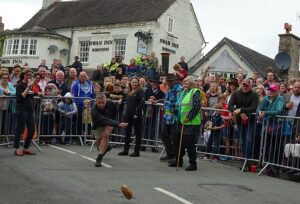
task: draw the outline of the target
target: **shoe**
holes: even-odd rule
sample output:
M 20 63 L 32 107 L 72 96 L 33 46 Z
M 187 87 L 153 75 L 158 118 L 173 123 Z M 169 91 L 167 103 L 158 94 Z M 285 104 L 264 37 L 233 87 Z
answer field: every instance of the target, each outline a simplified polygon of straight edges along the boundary
M 174 156 L 171 156 L 167 155 L 165 156 L 160 158 L 161 161 L 165 161 L 169 160 L 174 159 Z
M 103 157 L 106 153 L 107 153 L 112 150 L 112 147 L 109 145 L 104 153 Z
M 23 154 L 26 155 L 36 155 L 36 153 L 28 149 L 23 149 Z
M 126 150 L 123 151 L 117 154 L 120 156 L 127 156 L 128 155 L 128 151 L 124 151 Z
M 14 153 L 16 157 L 17 156 L 23 156 L 24 155 L 22 150 L 18 149 L 16 149 Z
M 155 148 L 151 148 L 151 152 L 156 153 L 160 152 Z
M 231 159 L 231 158 L 224 156 L 220 157 L 219 157 L 221 161 L 227 161 Z
M 195 165 L 190 165 L 186 168 L 184 169 L 187 171 L 196 171 L 197 170 L 197 166 Z
M 170 165 L 167 166 L 172 167 L 177 167 L 177 162 L 178 161 L 174 161 L 168 164 Z M 183 166 L 183 162 L 179 162 L 179 165 L 178 166 L 181 167 Z
M 207 161 L 210 159 L 206 156 L 205 156 L 199 159 Z
M 140 156 L 139 152 L 134 152 L 129 155 L 131 157 L 140 157 Z
M 140 148 L 140 151 L 145 151 L 146 150 L 146 146 L 145 148 L 144 146 Z
M 95 167 L 102 167 L 102 163 L 101 165 L 102 160 L 98 155 L 98 158 L 96 160 Z
M 209 160 L 209 161 L 215 163 L 213 162 L 217 162 L 218 159 L 216 159 L 218 158 L 212 155 Z

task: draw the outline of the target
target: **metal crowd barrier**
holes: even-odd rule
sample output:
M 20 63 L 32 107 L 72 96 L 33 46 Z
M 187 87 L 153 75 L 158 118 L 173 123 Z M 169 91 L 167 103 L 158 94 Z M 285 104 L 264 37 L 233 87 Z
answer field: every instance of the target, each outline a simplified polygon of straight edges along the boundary
M 294 171 L 300 171 L 300 122 L 300 117 L 280 116 L 275 116 L 277 117 L 269 118 L 266 122 L 266 127 L 263 132 L 264 136 L 263 154 L 262 163 L 264 164 L 264 168 L 260 171 L 258 175 L 259 175 L 268 168 L 270 168 L 276 177 L 279 171 L 279 168 L 289 169 L 288 175 L 290 176 Z
M 265 165 L 258 175 L 260 175 L 266 168 L 273 167 L 279 167 L 297 171 L 300 171 L 300 117 L 277 116 L 266 120 L 259 119 L 255 114 L 251 114 L 248 119 L 240 122 L 232 119 L 229 111 L 209 108 L 202 108 L 202 121 L 200 133 L 197 139 L 197 153 L 208 156 L 212 159 L 220 158 L 221 160 L 236 159 L 244 160 L 242 171 L 248 161 L 253 161 Z M 77 106 L 77 112 L 72 115 L 66 116 L 58 110 L 58 106 L 64 97 L 35 97 L 35 115 L 37 135 L 37 140 L 40 145 L 54 142 L 57 144 L 70 144 L 72 139 L 77 144 L 83 145 L 91 142 L 92 144 L 90 151 L 92 151 L 95 141 L 94 131 L 92 129 L 92 123 L 88 109 Z M 163 104 L 152 104 L 146 103 L 144 111 L 142 134 L 142 146 L 154 148 L 162 147 L 161 134 L 162 127 L 164 123 L 163 118 Z M 15 131 L 15 97 L 2 97 L 0 99 L 0 146 L 12 144 Z M 117 145 L 124 145 L 125 129 L 114 128 L 110 138 L 110 143 Z M 126 103 L 118 104 L 117 120 L 121 122 L 124 121 L 124 112 L 126 108 Z M 75 97 L 73 101 L 82 100 L 89 100 L 92 106 L 94 99 L 89 98 Z M 34 139 L 33 144 L 41 151 Z M 222 128 L 213 128 L 217 126 L 222 126 Z M 162 150 L 160 157 L 164 152 Z

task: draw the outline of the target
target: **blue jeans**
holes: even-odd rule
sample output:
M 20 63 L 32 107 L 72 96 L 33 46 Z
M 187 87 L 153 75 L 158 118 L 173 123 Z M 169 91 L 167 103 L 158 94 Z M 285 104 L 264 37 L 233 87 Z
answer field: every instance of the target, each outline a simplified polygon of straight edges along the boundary
M 252 158 L 253 143 L 255 127 L 255 120 L 251 118 L 246 125 L 244 125 L 240 122 L 237 122 L 238 132 L 238 137 L 240 140 L 240 144 L 242 149 L 243 157 L 248 158 Z
M 24 144 L 24 148 L 27 149 L 29 148 L 35 129 L 34 120 L 34 115 L 33 111 L 21 111 L 17 110 L 15 114 L 16 120 L 16 130 L 14 144 L 14 148 L 19 148 L 21 136 L 25 129 L 25 124 L 28 129 L 28 134 Z
M 221 134 L 221 130 L 212 130 L 206 145 L 207 151 L 208 153 L 212 153 L 219 154 L 220 152 L 220 146 Z M 214 143 L 214 147 L 213 145 Z

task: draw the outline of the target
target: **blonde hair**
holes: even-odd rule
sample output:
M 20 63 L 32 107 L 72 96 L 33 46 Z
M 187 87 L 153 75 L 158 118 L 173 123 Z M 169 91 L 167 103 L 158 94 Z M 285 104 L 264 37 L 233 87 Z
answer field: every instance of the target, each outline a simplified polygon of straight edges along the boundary
M 193 88 L 195 87 L 195 83 L 194 79 L 190 76 L 186 77 L 183 81 L 184 82 L 189 82 L 190 87 Z

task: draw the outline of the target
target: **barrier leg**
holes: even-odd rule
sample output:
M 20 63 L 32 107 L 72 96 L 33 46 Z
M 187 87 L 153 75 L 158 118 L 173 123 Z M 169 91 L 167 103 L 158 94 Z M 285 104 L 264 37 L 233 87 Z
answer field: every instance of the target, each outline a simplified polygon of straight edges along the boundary
M 271 164 L 267 163 L 268 164 L 264 166 L 263 169 L 259 172 L 257 176 L 261 176 L 259 175 Z
M 83 146 L 83 142 L 81 136 L 82 135 L 77 136 L 79 137 L 79 141 L 80 141 L 82 148 Z
M 41 152 L 42 152 L 41 148 L 39 147 L 37 143 L 33 140 L 32 141 L 33 145 Z
M 92 150 L 95 144 L 95 141 L 93 141 L 90 149 L 90 152 L 92 152 Z
M 244 169 L 248 161 L 246 158 L 242 167 L 241 171 L 244 172 Z
M 165 146 L 160 154 L 159 159 L 161 158 L 165 151 Z

